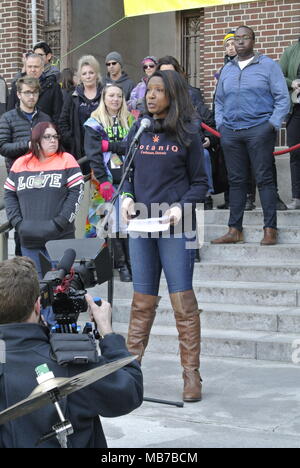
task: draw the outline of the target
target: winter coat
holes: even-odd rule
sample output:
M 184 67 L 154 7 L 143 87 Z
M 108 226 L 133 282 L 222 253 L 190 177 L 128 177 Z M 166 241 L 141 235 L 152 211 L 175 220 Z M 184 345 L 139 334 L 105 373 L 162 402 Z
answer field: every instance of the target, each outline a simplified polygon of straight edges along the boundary
M 83 124 L 80 119 L 80 106 L 86 106 L 88 110 L 88 117 L 99 105 L 101 97 L 102 86 L 100 83 L 98 86 L 96 97 L 92 100 L 87 99 L 84 94 L 84 89 L 82 85 L 77 86 L 74 92 L 66 96 L 59 122 L 59 125 L 63 140 L 63 144 L 66 150 L 73 154 L 77 160 L 81 158 L 85 155 L 84 150 L 84 129 Z M 82 172 L 88 173 L 90 169 L 87 164 Z
M 42 161 L 29 154 L 18 158 L 13 165 L 4 185 L 5 192 L 4 197 L 7 216 L 12 226 L 16 228 L 20 237 L 22 246 L 33 249 L 45 247 L 46 241 L 70 238 L 75 238 L 74 222 L 83 196 L 83 178 L 82 173 L 74 157 L 68 153 L 56 154 Z
M 37 106 L 41 111 L 49 115 L 54 123 L 58 124 L 59 119 L 61 112 L 63 103 L 63 99 L 62 95 L 61 88 L 56 79 L 55 75 L 45 76 L 43 73 L 39 79 L 40 83 L 41 89 Z M 17 92 L 16 81 L 14 81 L 12 85 L 11 91 L 9 97 L 8 106 L 8 110 L 14 109 L 19 100 L 17 96 Z M 26 76 L 23 73 L 22 76 Z
M 3 114 L 0 120 L 0 154 L 5 157 L 7 171 L 9 172 L 15 160 L 29 151 L 29 142 L 31 138 L 31 132 L 33 127 L 40 122 L 51 122 L 51 118 L 46 114 L 37 109 L 34 114 L 31 123 L 18 106 L 14 109 Z
M 293 81 L 296 79 L 300 79 L 300 40 L 295 44 L 294 44 L 285 50 L 279 62 L 286 80 L 290 93 L 290 95 L 293 91 L 291 86 Z
M 113 134 L 112 128 L 104 129 L 102 125 L 95 118 L 89 118 L 85 124 L 85 151 L 95 178 L 100 184 L 107 181 L 112 181 L 116 184 L 120 182 L 122 175 L 122 165 L 117 169 L 112 169 L 110 161 L 113 152 L 121 156 L 126 154 L 126 143 L 124 140 L 127 135 L 129 130 L 120 126 L 118 128 L 118 138 L 116 139 Z M 107 152 L 102 152 L 102 141 L 104 140 L 109 141 L 109 147 Z M 129 128 L 133 125 L 135 118 L 130 114 L 128 121 Z
M 289 111 L 290 105 L 290 100 L 286 82 L 281 69 L 277 63 L 267 56 L 257 54 L 249 64 L 241 71 L 237 58 L 225 65 L 221 74 L 216 91 L 215 110 L 216 125 L 219 130 L 222 125 L 233 130 L 245 129 L 257 126 L 268 121 L 276 130 L 280 129 L 282 123 Z
M 51 349 L 47 330 L 40 325 L 24 323 L 0 325 L 0 339 L 5 343 L 6 353 L 6 364 L 0 363 L 0 412 L 26 398 L 37 385 L 34 369 L 45 362 L 56 377 L 69 378 L 111 362 L 130 356 L 123 337 L 117 334 L 108 334 L 100 342 L 101 356 L 98 363 L 92 364 L 69 364 L 65 366 L 59 366 L 51 356 Z M 141 368 L 137 360 L 88 386 L 71 394 L 59 401 L 63 413 L 73 426 L 74 434 L 68 437 L 68 448 L 106 448 L 107 444 L 99 416 L 107 418 L 118 417 L 129 413 L 141 405 L 143 397 L 143 384 Z M 41 408 L 27 415 L 0 426 L 0 448 L 33 448 L 41 436 L 51 431 L 53 425 L 59 422 L 58 414 L 53 404 L 49 403 Z M 54 437 L 39 445 L 38 448 L 60 448 L 58 440 Z
M 130 98 L 127 102 L 128 109 L 129 111 L 134 110 L 138 110 L 142 112 L 145 110 L 144 101 L 145 96 L 147 87 L 147 78 L 143 78 L 133 90 L 131 91 Z

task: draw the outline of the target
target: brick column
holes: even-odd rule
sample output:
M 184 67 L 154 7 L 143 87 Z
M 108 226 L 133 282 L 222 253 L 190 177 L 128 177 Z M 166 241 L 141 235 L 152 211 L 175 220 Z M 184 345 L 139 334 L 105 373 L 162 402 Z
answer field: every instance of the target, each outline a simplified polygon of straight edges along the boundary
M 255 1 L 239 4 L 223 5 L 216 7 L 204 9 L 204 79 L 201 87 L 205 90 L 205 99 L 207 103 L 211 103 L 214 90 L 214 82 L 213 75 L 223 64 L 224 53 L 223 44 L 223 38 L 228 30 L 234 30 L 242 24 L 246 24 L 254 29 L 257 37 L 255 50 L 267 55 L 276 60 L 278 60 L 286 47 L 290 45 L 298 39 L 300 35 L 300 5 L 299 0 L 269 0 L 267 1 Z
M 6 80 L 9 85 L 11 80 L 22 67 L 22 54 L 32 47 L 31 9 L 31 0 L 2 0 L 0 4 L 0 39 L 1 43 L 0 54 L 0 73 Z M 44 0 L 37 0 L 37 12 L 38 16 L 37 21 L 38 36 L 39 40 L 43 40 L 44 16 Z

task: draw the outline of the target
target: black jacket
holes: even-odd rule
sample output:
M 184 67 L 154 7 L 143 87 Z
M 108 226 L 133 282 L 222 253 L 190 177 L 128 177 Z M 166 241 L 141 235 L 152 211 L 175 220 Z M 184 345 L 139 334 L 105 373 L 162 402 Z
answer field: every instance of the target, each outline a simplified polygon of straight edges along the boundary
M 0 339 L 5 342 L 6 352 L 6 364 L 0 364 L 0 412 L 7 408 L 28 397 L 37 384 L 35 373 L 35 367 L 45 363 L 56 377 L 70 377 L 107 363 L 130 356 L 122 336 L 115 334 L 108 335 L 100 341 L 101 355 L 97 364 L 59 366 L 50 356 L 51 350 L 47 331 L 39 325 L 33 324 L 10 324 L 0 326 Z M 101 423 L 98 415 L 105 417 L 118 417 L 129 413 L 141 405 L 143 396 L 143 385 L 141 369 L 136 360 L 132 363 L 81 390 L 75 392 L 60 401 L 64 416 L 71 421 L 75 432 L 68 439 L 70 448 L 106 448 L 106 442 Z M 53 405 L 49 404 L 27 415 L 0 426 L 0 448 L 34 448 L 36 442 L 43 435 L 51 431 L 52 426 L 58 422 L 58 415 Z M 52 438 L 38 447 L 42 448 L 60 448 L 57 439 Z
M 16 159 L 26 154 L 29 149 L 29 142 L 31 138 L 31 129 L 37 124 L 41 122 L 51 122 L 51 118 L 46 114 L 38 110 L 37 109 L 31 122 L 28 120 L 19 107 L 18 107 L 3 114 L 0 120 L 0 154 L 5 157 L 7 169 L 9 173 L 11 167 Z
M 39 80 L 40 82 L 41 90 L 37 106 L 41 111 L 49 115 L 55 124 L 58 124 L 59 118 L 61 113 L 63 102 L 63 98 L 60 85 L 57 82 L 55 75 L 45 76 L 43 73 Z M 16 80 L 12 85 L 12 86 L 8 101 L 8 110 L 14 109 L 19 100 L 17 94 Z
M 95 98 L 92 102 L 85 97 L 84 95 L 82 86 L 78 86 L 74 92 L 66 96 L 59 122 L 59 125 L 63 140 L 63 144 L 66 150 L 72 154 L 78 160 L 84 156 L 84 129 L 80 119 L 80 105 L 93 105 L 94 109 L 90 110 L 95 110 L 98 106 L 100 102 L 102 87 L 103 86 L 99 85 L 97 94 Z M 89 165 L 82 168 L 84 173 L 89 172 Z

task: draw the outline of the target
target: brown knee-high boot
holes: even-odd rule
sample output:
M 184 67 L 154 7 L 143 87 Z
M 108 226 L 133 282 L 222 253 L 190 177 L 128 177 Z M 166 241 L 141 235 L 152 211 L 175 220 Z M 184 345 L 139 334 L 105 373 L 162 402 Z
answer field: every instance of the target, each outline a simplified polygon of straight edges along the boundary
M 184 383 L 183 400 L 189 402 L 200 401 L 202 398 L 202 382 L 199 371 L 200 363 L 201 330 L 200 321 L 200 312 L 198 308 L 198 304 L 193 289 L 181 292 L 173 293 L 170 294 L 171 303 L 175 314 L 176 325 L 179 335 L 179 344 L 180 348 L 181 364 L 183 368 L 183 377 Z
M 131 309 L 131 313 L 128 333 L 127 344 L 128 349 L 131 353 L 139 356 L 139 361 L 141 361 L 148 343 L 151 329 L 155 316 L 160 297 L 134 292 Z

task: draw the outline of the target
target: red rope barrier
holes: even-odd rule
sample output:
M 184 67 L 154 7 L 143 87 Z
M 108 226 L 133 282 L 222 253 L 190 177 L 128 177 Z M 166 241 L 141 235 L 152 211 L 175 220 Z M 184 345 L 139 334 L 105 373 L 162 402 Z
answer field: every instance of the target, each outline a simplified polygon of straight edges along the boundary
M 299 144 L 287 149 L 279 151 L 272 153 L 275 155 L 273 156 L 281 155 L 289 153 L 298 149 L 300 149 L 300 142 Z M 201 127 L 205 130 L 219 138 L 221 137 L 221 134 L 217 131 L 210 127 L 204 123 L 201 123 Z
M 276 153 L 273 153 L 275 156 L 284 154 L 289 153 L 292 151 L 294 151 L 300 148 L 300 144 L 298 144 L 294 146 L 285 150 L 274 152 Z

